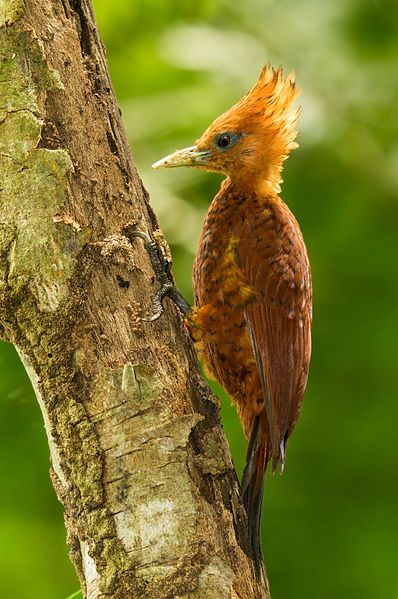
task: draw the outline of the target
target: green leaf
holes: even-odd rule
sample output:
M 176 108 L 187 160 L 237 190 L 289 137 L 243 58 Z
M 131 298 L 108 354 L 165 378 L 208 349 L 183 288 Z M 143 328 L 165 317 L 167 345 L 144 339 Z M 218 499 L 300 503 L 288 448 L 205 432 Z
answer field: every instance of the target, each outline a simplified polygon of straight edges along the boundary
M 82 592 L 80 590 L 65 598 L 68 599 L 84 599 L 83 596 Z

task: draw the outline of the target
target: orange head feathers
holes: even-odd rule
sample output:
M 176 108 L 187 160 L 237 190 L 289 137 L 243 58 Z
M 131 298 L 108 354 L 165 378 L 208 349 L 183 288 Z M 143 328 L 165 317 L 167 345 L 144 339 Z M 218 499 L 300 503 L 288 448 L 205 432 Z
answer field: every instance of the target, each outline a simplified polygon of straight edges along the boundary
M 240 101 L 214 121 L 197 141 L 195 146 L 178 151 L 154 164 L 154 168 L 182 166 L 191 166 L 225 174 L 238 185 L 267 193 L 279 191 L 282 164 L 291 150 L 298 146 L 294 140 L 297 134 L 296 125 L 300 109 L 292 110 L 292 105 L 300 91 L 295 85 L 293 72 L 285 79 L 281 68 L 276 70 L 267 65 L 262 71 L 255 85 Z

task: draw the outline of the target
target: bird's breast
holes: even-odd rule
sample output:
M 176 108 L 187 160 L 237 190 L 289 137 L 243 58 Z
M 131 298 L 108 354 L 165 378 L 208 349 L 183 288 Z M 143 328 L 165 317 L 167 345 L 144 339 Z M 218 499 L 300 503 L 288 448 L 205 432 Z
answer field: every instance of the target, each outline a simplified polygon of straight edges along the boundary
M 253 296 L 253 291 L 247 282 L 239 266 L 240 219 L 224 210 L 224 217 L 221 221 L 207 216 L 194 266 L 193 276 L 195 297 L 194 326 L 200 331 L 201 347 L 207 372 L 219 381 L 230 394 L 235 397 L 240 394 L 237 389 L 237 380 L 242 388 L 255 367 L 255 362 L 246 324 L 244 309 Z

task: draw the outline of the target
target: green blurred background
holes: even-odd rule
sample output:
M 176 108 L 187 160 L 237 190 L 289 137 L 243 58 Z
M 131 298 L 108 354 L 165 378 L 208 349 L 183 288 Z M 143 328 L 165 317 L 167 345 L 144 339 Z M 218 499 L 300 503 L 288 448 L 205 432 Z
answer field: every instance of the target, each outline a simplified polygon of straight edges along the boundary
M 396 429 L 398 419 L 397 310 L 398 132 L 397 125 L 398 65 L 398 6 L 395 0 L 323 0 L 248 0 L 234 3 L 226 0 L 168 1 L 95 0 L 94 5 L 135 160 L 174 253 L 176 278 L 183 293 L 191 300 L 191 268 L 203 215 L 220 182 L 219 176 L 186 170 L 153 172 L 148 165 L 176 148 L 191 145 L 213 118 L 230 106 L 252 85 L 265 61 L 295 69 L 302 90 L 301 147 L 286 164 L 283 196 L 296 214 L 305 236 L 313 268 L 314 290 L 314 349 L 308 390 L 299 422 L 290 444 L 285 475 L 268 478 L 263 517 L 263 544 L 274 599 L 398 599 L 398 481 Z M 28 380 L 11 345 L 0 344 L 0 597 L 18 599 L 63 599 L 79 586 L 68 559 L 62 513 L 49 481 L 49 457 L 42 419 Z M 246 448 L 234 410 L 221 392 L 225 428 L 239 473 L 242 469 Z

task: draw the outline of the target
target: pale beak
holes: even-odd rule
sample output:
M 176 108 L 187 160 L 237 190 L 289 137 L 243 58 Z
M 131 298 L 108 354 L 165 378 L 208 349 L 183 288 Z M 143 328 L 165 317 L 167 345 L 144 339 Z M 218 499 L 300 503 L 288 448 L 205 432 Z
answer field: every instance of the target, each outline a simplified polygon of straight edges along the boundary
M 152 166 L 153 169 L 168 168 L 187 166 L 200 167 L 208 164 L 207 158 L 211 155 L 211 152 L 199 150 L 197 146 L 194 146 L 178 150 L 156 162 Z

